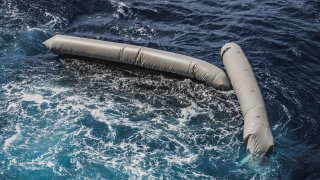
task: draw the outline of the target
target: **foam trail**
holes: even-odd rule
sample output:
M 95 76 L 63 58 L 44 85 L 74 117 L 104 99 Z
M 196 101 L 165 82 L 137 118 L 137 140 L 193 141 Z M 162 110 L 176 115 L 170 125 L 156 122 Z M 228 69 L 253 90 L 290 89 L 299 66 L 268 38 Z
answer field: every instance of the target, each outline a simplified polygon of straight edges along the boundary
M 21 133 L 21 128 L 19 124 L 16 124 L 15 128 L 16 130 L 16 134 L 12 135 L 10 138 L 6 139 L 3 147 L 4 151 L 8 151 L 7 150 L 12 143 L 18 139 Z

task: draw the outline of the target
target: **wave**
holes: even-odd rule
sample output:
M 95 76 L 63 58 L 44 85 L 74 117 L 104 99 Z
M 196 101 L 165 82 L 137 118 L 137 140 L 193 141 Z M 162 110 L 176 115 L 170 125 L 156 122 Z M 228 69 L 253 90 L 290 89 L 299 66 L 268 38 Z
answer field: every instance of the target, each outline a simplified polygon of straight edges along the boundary
M 289 178 L 302 169 L 312 177 L 316 176 L 318 158 L 308 159 L 308 163 L 303 163 L 307 154 L 313 154 L 318 147 L 319 137 L 318 108 L 320 104 L 318 90 L 319 59 L 315 49 L 319 49 L 319 4 L 314 1 L 302 2 L 265 2 L 257 4 L 250 2 L 230 2 L 196 1 L 180 2 L 98 0 L 85 2 L 77 0 L 67 1 L 35 1 L 3 0 L 0 9 L 0 110 L 0 158 L 4 168 L 0 169 L 1 177 L 10 178 L 36 177 L 42 171 L 44 179 L 56 176 L 75 178 L 158 178 L 173 179 L 179 177 L 184 179 L 243 178 Z M 242 139 L 242 115 L 233 91 L 221 92 L 198 82 L 192 80 L 157 72 L 108 64 L 95 64 L 76 59 L 61 59 L 51 54 L 42 46 L 41 42 L 57 33 L 68 34 L 140 45 L 190 55 L 222 66 L 219 56 L 220 47 L 227 41 L 236 41 L 243 46 L 255 71 L 267 104 L 270 120 L 276 141 L 276 152 L 266 163 L 256 162 L 248 157 Z

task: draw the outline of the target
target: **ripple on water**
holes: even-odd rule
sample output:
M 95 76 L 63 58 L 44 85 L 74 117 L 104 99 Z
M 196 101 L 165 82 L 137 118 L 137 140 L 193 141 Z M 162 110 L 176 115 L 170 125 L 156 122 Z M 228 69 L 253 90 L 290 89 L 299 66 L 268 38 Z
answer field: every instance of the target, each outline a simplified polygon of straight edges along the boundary
M 314 1 L 264 2 L 258 4 L 252 1 L 243 2 L 185 1 L 133 1 L 101 0 L 82 2 L 76 0 L 66 1 L 34 1 L 2 0 L 0 12 L 0 148 L 1 177 L 8 178 L 38 177 L 45 179 L 59 177 L 98 179 L 157 178 L 209 179 L 216 178 L 234 179 L 297 178 L 305 178 L 316 179 L 318 170 L 319 128 L 319 74 L 317 49 L 319 49 L 319 3 Z M 126 67 L 117 67 L 111 64 L 103 65 L 74 60 L 62 60 L 52 55 L 42 46 L 41 42 L 57 33 L 69 34 L 140 45 L 177 52 L 206 60 L 222 67 L 219 57 L 219 49 L 226 41 L 236 41 L 244 48 L 257 76 L 265 98 L 276 143 L 276 153 L 264 163 L 254 161 L 248 157 L 242 139 L 242 115 L 233 91 L 221 92 L 198 82 L 161 73 Z

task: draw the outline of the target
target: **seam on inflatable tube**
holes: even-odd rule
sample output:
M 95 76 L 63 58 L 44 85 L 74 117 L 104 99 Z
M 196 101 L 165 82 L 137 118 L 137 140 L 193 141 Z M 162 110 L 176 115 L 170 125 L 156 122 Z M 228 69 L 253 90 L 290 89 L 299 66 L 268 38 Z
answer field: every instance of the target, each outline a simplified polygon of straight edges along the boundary
M 247 113 L 251 110 L 255 108 L 266 108 L 263 106 L 259 106 L 255 105 L 247 109 L 245 113 L 243 113 L 244 118 L 245 117 Z
M 126 45 L 123 45 L 120 50 L 118 56 L 118 61 L 122 62 L 123 58 L 123 52 L 125 51 Z
M 195 67 L 197 64 L 198 63 L 194 62 L 194 60 L 192 60 L 189 65 L 188 69 L 189 73 L 191 76 L 191 77 L 196 78 L 195 75 Z
M 214 82 L 218 74 L 224 72 L 221 70 L 217 72 L 217 74 L 216 72 L 212 81 L 212 84 Z M 221 86 L 221 85 L 222 84 L 218 85 Z M 219 88 L 219 87 L 218 86 L 218 88 Z
M 144 49 L 143 47 L 140 47 L 136 55 L 135 60 L 135 65 L 141 66 L 142 62 L 142 58 Z

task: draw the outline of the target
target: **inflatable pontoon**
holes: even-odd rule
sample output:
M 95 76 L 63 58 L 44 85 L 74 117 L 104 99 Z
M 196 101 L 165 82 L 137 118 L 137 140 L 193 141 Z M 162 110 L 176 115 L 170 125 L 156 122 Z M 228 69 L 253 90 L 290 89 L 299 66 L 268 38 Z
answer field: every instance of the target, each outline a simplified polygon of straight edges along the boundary
M 54 53 L 60 55 L 71 55 L 129 64 L 146 68 L 173 73 L 197 79 L 221 90 L 225 90 L 234 89 L 240 104 L 244 118 L 244 140 L 250 153 L 254 156 L 264 156 L 273 150 L 274 142 L 270 128 L 267 114 L 263 98 L 254 74 L 250 65 L 240 46 L 234 43 L 229 43 L 222 47 L 221 51 L 221 55 L 227 74 L 219 68 L 207 62 L 194 58 L 174 53 L 138 46 L 97 40 L 63 35 L 57 35 L 44 42 L 44 45 Z

